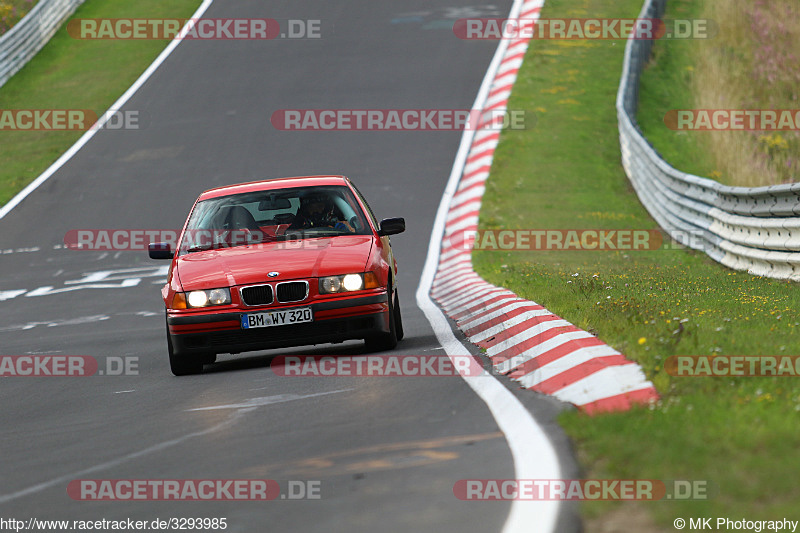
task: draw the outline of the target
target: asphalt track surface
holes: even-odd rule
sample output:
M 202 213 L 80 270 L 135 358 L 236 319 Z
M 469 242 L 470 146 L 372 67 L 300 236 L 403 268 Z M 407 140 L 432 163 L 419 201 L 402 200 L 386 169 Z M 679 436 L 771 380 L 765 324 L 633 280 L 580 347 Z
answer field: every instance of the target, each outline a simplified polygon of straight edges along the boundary
M 0 221 L 0 250 L 15 250 L 0 256 L 0 355 L 93 355 L 103 366 L 109 358 L 127 358 L 138 363 L 138 375 L 77 377 L 0 377 L 0 517 L 83 520 L 188 517 L 227 517 L 228 531 L 501 531 L 510 502 L 462 502 L 453 496 L 456 480 L 513 478 L 514 470 L 507 444 L 486 406 L 460 378 L 291 378 L 277 376 L 269 366 L 275 354 L 365 354 L 362 343 L 224 356 L 202 375 L 176 379 L 168 369 L 160 292 L 165 264 L 149 260 L 144 252 L 91 252 L 59 249 L 67 230 L 89 228 L 179 228 L 198 193 L 214 186 L 269 177 L 325 173 L 347 175 L 359 186 L 379 218 L 404 216 L 408 231 L 391 239 L 400 265 L 398 281 L 406 334 L 396 354 L 443 354 L 430 325 L 414 302 L 437 208 L 458 147 L 460 132 L 287 132 L 275 130 L 268 119 L 277 109 L 469 109 L 496 47 L 495 42 L 464 42 L 451 31 L 456 0 L 399 3 L 363 1 L 215 2 L 203 16 L 229 18 L 321 19 L 323 39 L 258 41 L 192 41 L 182 43 L 124 107 L 143 114 L 147 126 L 137 131 L 101 131 L 48 181 Z M 74 479 L 250 479 L 275 479 L 286 494 L 289 481 L 319 481 L 321 499 L 265 502 L 81 502 L 67 496 L 66 485 Z M 549 434 L 559 454 L 564 477 L 578 477 L 569 444 L 553 420 L 563 405 L 508 384 Z M 579 530 L 574 507 L 561 505 L 557 531 Z M 511 4 L 505 0 L 481 15 L 505 17 Z

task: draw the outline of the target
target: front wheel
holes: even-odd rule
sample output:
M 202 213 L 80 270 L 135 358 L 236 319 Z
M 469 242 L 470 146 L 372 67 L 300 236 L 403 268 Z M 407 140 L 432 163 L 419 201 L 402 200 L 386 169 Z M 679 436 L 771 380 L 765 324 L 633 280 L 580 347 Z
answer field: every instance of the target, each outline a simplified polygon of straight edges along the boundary
M 366 347 L 369 351 L 386 351 L 394 349 L 403 335 L 402 326 L 402 321 L 399 310 L 399 302 L 397 295 L 396 289 L 390 297 L 388 302 L 389 326 L 389 332 L 385 333 L 381 333 L 373 337 L 365 339 Z M 398 320 L 399 322 L 399 331 L 398 328 Z
M 394 311 L 395 317 L 395 324 L 396 336 L 398 341 L 403 340 L 404 334 L 402 319 L 398 292 L 396 289 L 395 292 Z
M 202 359 L 192 358 L 192 359 L 174 353 L 171 337 L 168 326 L 167 324 L 167 342 L 170 366 L 172 373 L 176 376 L 192 375 L 201 373 L 203 368 L 203 363 Z

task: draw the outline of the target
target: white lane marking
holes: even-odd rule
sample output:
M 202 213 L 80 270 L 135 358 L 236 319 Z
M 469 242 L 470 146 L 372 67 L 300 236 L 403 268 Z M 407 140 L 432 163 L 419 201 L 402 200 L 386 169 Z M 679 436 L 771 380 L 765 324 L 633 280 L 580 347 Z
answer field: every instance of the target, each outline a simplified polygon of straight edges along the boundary
M 134 313 L 134 315 L 139 316 L 147 317 L 154 316 L 161 316 L 164 314 L 163 313 L 148 311 L 139 311 Z M 126 314 L 124 313 L 118 313 L 121 314 Z
M 117 466 L 137 458 L 181 444 L 190 439 L 210 434 L 226 428 L 232 425 L 240 418 L 250 410 L 244 409 L 239 409 L 227 416 L 225 420 L 207 429 L 189 434 L 151 446 L 135 452 L 74 472 L 45 481 L 15 492 L 0 496 L 0 505 L 50 488 L 54 486 L 67 483 L 75 479 L 79 479 L 83 476 Z
M 619 352 L 608 346 L 600 345 L 581 348 L 560 358 L 540 366 L 534 370 L 520 377 L 518 381 L 526 388 L 531 388 L 560 374 L 587 363 L 598 364 L 597 368 L 603 368 L 603 362 L 594 360 L 603 357 L 620 355 Z M 615 365 L 605 365 L 608 366 L 617 366 Z
M 186 411 L 202 411 L 228 409 L 247 409 L 262 406 L 292 401 L 309 398 L 322 396 L 344 392 L 352 391 L 355 389 L 343 389 L 333 391 L 310 394 L 283 394 L 265 397 L 260 397 L 252 398 L 242 403 L 226 404 L 189 409 Z
M 537 309 L 539 310 L 528 311 L 509 319 L 502 321 L 497 324 L 472 335 L 470 335 L 471 342 L 476 343 L 488 340 L 502 332 L 529 321 L 536 324 L 538 317 L 549 316 L 556 316 L 546 309 Z M 470 327 L 460 324 L 459 327 L 464 331 L 476 328 L 486 321 L 480 321 L 475 325 Z
M 58 319 L 47 321 L 39 321 L 0 327 L 0 332 L 13 331 L 22 331 L 32 329 L 38 326 L 55 327 L 73 325 L 77 325 L 102 321 L 109 320 L 111 316 L 103 315 L 92 315 L 66 319 Z M 126 312 L 116 313 L 112 316 L 139 316 L 144 317 L 163 316 L 163 312 L 141 311 L 136 312 Z
M 38 247 L 30 247 L 26 248 L 7 249 L 0 251 L 0 254 L 4 255 L 18 253 L 27 253 L 36 252 L 42 250 Z
M 79 290 L 90 289 L 127 288 L 137 286 L 141 280 L 140 278 L 123 279 L 119 284 L 109 283 L 83 284 L 56 289 L 52 286 L 43 286 L 27 293 L 24 297 L 34 297 L 57 294 Z
M 88 283 L 92 283 L 105 280 L 107 278 L 112 274 L 112 271 L 97 271 L 90 273 L 84 274 L 84 277 L 78 280 L 73 280 L 65 281 L 64 284 Z
M 164 265 L 159 267 L 140 267 L 98 271 L 83 273 L 82 279 L 64 281 L 64 285 L 70 286 L 57 289 L 53 286 L 43 286 L 26 293 L 25 297 L 34 297 L 57 294 L 85 289 L 129 288 L 138 286 L 142 278 L 158 277 L 162 278 L 166 277 L 169 267 Z M 27 289 L 0 291 L 0 302 L 15 298 L 26 292 Z M 160 285 L 164 283 L 163 279 L 152 283 Z M 119 281 L 119 283 L 97 283 L 100 282 L 112 282 Z M 61 274 L 64 270 L 59 270 L 57 274 Z
M 129 268 L 122 269 L 98 271 L 83 273 L 83 279 L 65 281 L 64 285 L 90 283 L 95 283 L 99 281 L 117 281 L 134 278 L 159 277 L 166 277 L 169 269 L 169 265 L 163 265 L 157 267 L 153 266 Z
M 25 293 L 28 289 L 21 289 L 19 290 L 10 290 L 0 291 L 0 301 L 9 300 L 15 298 L 20 295 Z
M 251 412 L 261 405 L 267 405 L 268 403 L 256 403 L 250 404 L 244 403 L 242 407 L 235 408 L 222 422 L 205 430 L 195 432 L 160 443 L 106 462 L 46 481 L 6 495 L 0 495 L 0 505 L 41 491 L 79 478 L 84 475 L 108 469 L 152 453 L 160 451 L 175 446 L 193 438 L 210 434 L 227 428 L 232 425 L 247 413 Z M 295 396 L 281 401 L 297 400 L 345 391 L 345 390 L 305 395 L 280 395 L 282 396 Z
M 580 405 L 584 405 L 596 401 L 622 394 L 645 389 L 652 388 L 652 385 L 647 379 L 639 365 L 631 363 L 629 364 L 609 367 L 592 374 L 554 392 L 554 396 L 565 401 Z
M 560 479 L 561 468 L 555 451 L 547 436 L 528 411 L 507 388 L 488 372 L 481 375 L 472 377 L 462 376 L 465 381 L 486 404 L 506 438 L 514 461 L 516 479 Z M 430 293 L 438 262 L 448 209 L 459 182 L 475 131 L 465 129 L 449 179 L 438 208 L 430 240 L 428 253 L 416 295 L 417 304 L 424 313 L 439 341 L 454 362 L 456 356 L 466 356 L 470 354 L 469 350 L 457 340 L 446 317 L 431 299 Z M 516 501 L 512 502 L 510 511 L 503 528 L 503 533 L 532 532 L 552 532 L 555 528 L 559 506 L 557 501 Z M 491 85 L 509 42 L 501 40 L 484 79 L 472 110 L 482 110 Z M 515 0 L 509 16 L 512 20 L 518 16 L 523 0 Z
M 55 162 L 38 177 L 15 196 L 0 209 L 0 220 L 4 217 L 29 195 L 45 182 L 89 142 L 98 131 L 102 130 L 104 126 L 111 117 L 115 116 L 115 111 L 121 109 L 127 102 L 153 74 L 182 41 L 188 31 L 211 5 L 214 0 L 204 0 L 179 33 L 135 82 L 109 109 L 98 121 L 97 128 L 90 129 Z
M 60 319 L 49 321 L 31 322 L 23 324 L 7 326 L 0 328 L 0 332 L 13 331 L 23 331 L 32 329 L 39 326 L 54 327 L 69 325 L 76 325 L 108 320 L 111 318 L 106 315 L 93 315 L 91 316 L 87 316 L 68 319 Z
M 516 325 L 530 318 L 546 315 L 551 315 L 552 313 L 546 309 L 541 309 L 540 305 L 530 302 L 519 302 L 510 304 L 471 320 L 461 320 L 460 327 L 465 330 L 474 328 L 485 323 L 511 313 L 516 310 L 530 308 L 531 310 L 522 313 L 510 319 L 503 321 L 502 324 L 508 327 Z M 486 333 L 487 330 L 482 333 Z

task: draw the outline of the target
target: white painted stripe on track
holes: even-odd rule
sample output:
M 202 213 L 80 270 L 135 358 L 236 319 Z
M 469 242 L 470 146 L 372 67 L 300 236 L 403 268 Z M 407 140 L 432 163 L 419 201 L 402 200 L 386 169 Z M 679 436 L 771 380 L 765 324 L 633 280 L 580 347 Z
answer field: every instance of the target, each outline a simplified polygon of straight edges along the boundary
M 514 461 L 515 479 L 560 479 L 561 471 L 556 453 L 546 434 L 528 411 L 505 386 L 489 373 L 478 376 L 462 376 L 466 382 L 486 404 L 506 438 Z M 423 272 L 416 294 L 417 303 L 431 324 L 432 329 L 448 355 L 455 361 L 455 357 L 469 355 L 469 350 L 457 340 L 446 317 L 431 299 L 430 292 L 438 266 L 446 216 L 463 170 L 465 161 L 475 132 L 470 130 L 463 133 L 456 158 L 436 215 Z M 559 506 L 558 501 L 523 501 L 517 500 L 512 502 L 510 511 L 503 528 L 502 533 L 551 533 L 555 528 Z M 500 62 L 507 48 L 507 42 L 501 41 L 484 79 L 472 109 L 477 111 L 482 108 Z M 518 17 L 523 1 L 515 0 L 508 18 Z
M 485 187 L 481 186 L 476 186 L 464 192 L 459 194 L 457 198 L 453 200 L 453 207 L 460 205 L 472 199 L 477 198 L 482 198 L 484 191 Z M 448 226 L 448 232 L 450 229 Z
M 479 212 L 481 202 L 478 200 L 474 200 L 474 201 L 464 204 L 458 208 L 450 211 L 447 218 L 448 221 L 453 220 L 460 217 L 471 213 L 475 213 Z
M 604 369 L 568 385 L 553 393 L 554 397 L 579 405 L 583 405 L 624 393 L 651 388 L 652 384 L 647 379 L 640 367 L 634 363 L 623 365 L 615 366 Z
M 495 288 L 488 287 L 481 285 L 474 288 L 459 288 L 453 291 L 442 294 L 434 290 L 434 295 L 442 306 L 448 308 L 464 304 L 468 301 L 472 301 L 476 298 L 488 292 L 492 292 L 496 290 Z
M 478 215 L 476 214 L 449 225 L 448 224 L 448 229 L 456 232 L 464 230 L 473 228 L 477 225 L 478 219 Z M 480 188 L 483 189 L 483 187 Z
M 498 287 L 493 288 L 489 287 L 478 286 L 465 290 L 459 290 L 454 296 L 445 298 L 436 298 L 445 309 L 457 308 L 459 309 L 473 306 L 479 303 L 489 294 L 495 295 L 503 293 L 506 290 Z
M 466 300 L 459 304 L 457 309 L 454 311 L 459 311 L 463 309 L 467 309 L 481 304 L 481 302 L 499 296 L 512 296 L 516 297 L 517 296 L 505 289 L 497 287 L 491 291 L 491 294 L 481 294 L 472 299 Z M 443 304 L 443 307 L 449 309 L 453 306 Z
M 522 299 L 518 299 L 518 301 L 512 302 L 507 302 L 501 309 L 497 309 L 480 317 L 469 320 L 461 319 L 459 322 L 460 327 L 465 330 L 473 328 L 492 320 L 500 317 L 504 314 L 506 314 L 522 308 L 531 308 L 531 311 L 537 311 L 542 310 L 546 313 L 538 313 L 534 315 L 526 315 L 529 317 L 536 316 L 540 316 L 544 314 L 553 314 L 536 303 Z M 523 314 L 513 318 L 518 319 L 517 323 L 524 321 L 526 314 Z M 510 322 L 505 322 L 510 326 L 515 325 Z M 533 309 L 538 307 L 542 309 Z M 521 315 L 523 318 L 519 319 Z
M 509 290 L 506 294 L 496 294 L 484 300 L 485 305 L 480 306 L 480 303 L 472 306 L 466 306 L 462 313 L 455 313 L 454 318 L 459 321 L 468 321 L 475 318 L 479 315 L 511 303 L 533 303 L 520 298 Z M 467 312 L 468 308 L 479 306 L 481 307 L 472 311 Z M 498 300 L 489 303 L 493 298 L 498 298 Z
M 589 332 L 578 330 L 559 334 L 525 350 L 520 354 L 507 359 L 504 364 L 500 365 L 505 371 L 509 371 L 533 358 L 568 342 L 576 340 L 595 338 Z M 550 320 L 535 325 L 521 333 L 488 348 L 487 353 L 491 356 L 501 355 L 505 352 L 521 344 L 535 336 L 555 328 L 561 328 L 574 326 L 566 320 Z
M 4 217 L 28 196 L 44 183 L 88 143 L 113 115 L 106 111 L 98 121 L 97 127 L 87 132 L 48 168 L 0 209 L 0 220 Z M 167 46 L 155 60 L 114 104 L 110 105 L 109 110 L 120 110 L 127 102 L 152 75 L 182 41 L 187 32 L 211 5 L 214 0 L 204 0 L 179 33 Z
M 519 381 L 524 387 L 529 388 L 533 387 L 559 374 L 599 357 L 603 357 L 619 355 L 621 354 L 609 346 L 605 345 L 600 345 L 581 348 L 549 363 L 541 366 L 535 370 L 520 377 Z
M 440 271 L 444 272 L 451 269 L 459 268 L 461 264 L 468 265 L 471 269 L 471 260 L 467 257 L 462 256 L 458 256 L 451 259 L 444 261 L 440 264 Z
M 536 323 L 535 319 L 539 317 L 548 316 L 555 316 L 553 313 L 545 309 L 539 309 L 525 312 L 511 318 L 498 323 L 470 336 L 471 341 L 476 343 L 484 341 L 512 327 L 528 322 Z M 471 329 L 462 325 L 463 330 Z M 505 313 L 499 313 L 500 316 L 494 318 L 499 318 Z M 471 326 L 473 328 L 478 326 Z M 487 322 L 489 320 L 480 323 Z
M 255 410 L 260 406 L 277 403 L 282 403 L 316 397 L 352 391 L 354 389 L 342 389 L 331 391 L 301 395 L 295 394 L 280 395 L 272 397 L 272 401 L 268 398 L 260 398 L 252 404 L 248 404 L 243 407 L 237 407 L 220 422 L 210 427 L 155 444 L 146 448 L 64 475 L 47 480 L 18 491 L 0 496 L 0 505 L 60 485 L 89 474 L 106 470 L 172 447 L 183 444 L 188 440 L 209 435 L 232 426 L 249 413 Z

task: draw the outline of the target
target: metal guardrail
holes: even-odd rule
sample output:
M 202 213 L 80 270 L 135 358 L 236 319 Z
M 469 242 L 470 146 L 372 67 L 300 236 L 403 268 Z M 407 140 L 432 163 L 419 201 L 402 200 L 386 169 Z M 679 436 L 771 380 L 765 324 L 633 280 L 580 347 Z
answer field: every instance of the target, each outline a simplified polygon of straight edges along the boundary
M 638 103 L 640 78 L 651 52 L 653 41 L 629 38 L 626 44 L 622 76 L 616 102 L 623 166 L 642 203 L 659 225 L 681 244 L 705 252 L 715 260 L 733 269 L 745 270 L 754 275 L 800 281 L 800 183 L 750 188 L 725 186 L 713 180 L 681 172 L 668 164 L 644 137 L 635 119 Z M 661 19 L 664 12 L 667 0 L 645 0 L 639 19 Z
M 85 0 L 40 0 L 26 16 L 0 37 L 0 87 L 4 84 L 32 58 L 50 39 L 62 24 Z

